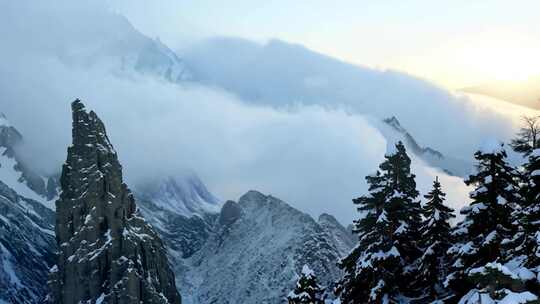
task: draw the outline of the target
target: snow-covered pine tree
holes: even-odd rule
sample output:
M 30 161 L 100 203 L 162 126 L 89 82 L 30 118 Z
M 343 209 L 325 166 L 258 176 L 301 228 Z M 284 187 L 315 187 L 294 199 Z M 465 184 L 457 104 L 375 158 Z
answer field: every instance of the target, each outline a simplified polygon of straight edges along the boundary
M 458 298 L 468 294 L 473 290 L 491 289 L 498 285 L 496 276 L 477 280 L 478 276 L 473 275 L 473 269 L 480 269 L 491 263 L 497 263 L 505 260 L 506 253 L 504 245 L 510 243 L 517 227 L 512 219 L 512 215 L 519 201 L 517 175 L 516 170 L 506 162 L 507 155 L 502 144 L 494 144 L 474 154 L 477 161 L 477 173 L 471 176 L 465 181 L 467 185 L 473 185 L 476 189 L 469 194 L 472 201 L 469 206 L 462 208 L 461 213 L 465 215 L 465 219 L 455 228 L 454 235 L 459 240 L 447 251 L 453 258 L 453 263 L 451 267 L 451 272 L 446 281 Z
M 421 229 L 421 241 L 423 254 L 420 260 L 419 276 L 421 281 L 421 285 L 424 292 L 423 300 L 427 303 L 439 299 L 443 299 L 449 292 L 443 287 L 443 282 L 446 277 L 449 264 L 447 252 L 452 243 L 450 219 L 454 218 L 454 210 L 448 207 L 444 203 L 446 194 L 442 191 L 441 184 L 437 177 L 433 184 L 433 188 L 428 194 L 424 196 L 427 200 L 422 207 L 422 213 L 424 217 Z
M 289 304 L 324 304 L 324 300 L 323 296 L 324 290 L 318 283 L 316 276 L 313 270 L 310 269 L 308 265 L 304 265 L 302 269 L 302 273 L 297 282 L 296 286 L 294 290 L 290 292 L 287 298 Z
M 540 297 L 540 148 L 532 150 L 529 154 L 528 160 L 523 167 L 521 188 L 521 192 L 524 197 L 522 201 L 521 208 L 515 212 L 514 219 L 519 225 L 519 231 L 513 241 L 509 256 L 507 258 L 508 262 L 516 268 L 520 274 L 521 279 L 525 281 L 526 288 Z
M 518 226 L 518 230 L 509 246 L 510 249 L 506 257 L 506 265 L 510 266 L 511 270 L 519 276 L 520 280 L 525 282 L 525 288 L 540 298 L 540 180 L 540 117 L 524 117 L 524 124 L 517 136 L 512 142 L 512 146 L 516 152 L 521 153 L 526 160 L 524 164 L 520 167 L 520 194 L 522 195 L 521 206 L 514 211 L 513 218 L 515 225 Z
M 420 254 L 417 242 L 419 238 L 419 227 L 421 223 L 420 212 L 420 204 L 416 199 L 419 194 L 416 188 L 415 175 L 411 174 L 410 167 L 411 161 L 407 154 L 403 144 L 400 142 L 395 145 L 396 150 L 389 154 L 385 155 L 385 161 L 379 166 L 379 170 L 373 175 L 366 177 L 369 188 L 369 194 L 353 200 L 362 217 L 354 222 L 354 232 L 359 235 L 359 242 L 350 255 L 341 260 L 339 264 L 345 274 L 335 290 L 343 304 L 360 303 L 397 303 L 409 296 L 415 295 L 416 287 L 411 285 L 416 275 L 415 263 Z

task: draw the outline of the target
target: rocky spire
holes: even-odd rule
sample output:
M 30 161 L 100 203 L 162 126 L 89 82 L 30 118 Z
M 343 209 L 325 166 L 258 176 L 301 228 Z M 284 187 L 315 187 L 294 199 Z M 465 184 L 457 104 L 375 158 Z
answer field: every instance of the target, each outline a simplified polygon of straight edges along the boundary
M 104 125 L 94 112 L 87 113 L 83 104 L 78 99 L 72 103 L 73 119 L 73 144 L 68 149 L 67 161 L 63 166 L 61 181 L 62 194 L 57 202 L 56 238 L 59 248 L 57 265 L 52 268 L 49 282 L 51 293 L 48 298 L 50 302 L 63 304 L 88 303 L 134 303 L 180 303 L 181 299 L 176 289 L 174 276 L 167 261 L 165 248 L 158 236 L 140 215 L 131 192 L 122 180 L 122 168 L 118 160 L 117 155 L 106 134 Z

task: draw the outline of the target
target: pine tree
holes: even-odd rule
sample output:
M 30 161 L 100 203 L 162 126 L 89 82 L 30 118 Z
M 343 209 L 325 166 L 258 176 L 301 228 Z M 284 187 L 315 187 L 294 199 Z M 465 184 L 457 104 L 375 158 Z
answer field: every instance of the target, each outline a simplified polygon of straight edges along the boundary
M 522 275 L 522 279 L 526 281 L 527 289 L 540 296 L 540 279 L 540 149 L 536 149 L 529 153 L 528 161 L 523 167 L 521 190 L 523 197 L 520 209 L 515 212 L 514 219 L 519 225 L 519 231 L 514 238 L 511 245 L 510 255 L 507 259 L 517 267 L 521 267 L 520 272 L 523 274 L 528 274 L 528 278 Z
M 520 193 L 522 197 L 520 208 L 515 209 L 513 216 L 514 223 L 518 226 L 518 230 L 510 245 L 511 250 L 506 258 L 507 264 L 513 265 L 513 267 L 520 275 L 521 280 L 525 282 L 525 288 L 540 297 L 540 180 L 540 128 L 539 130 L 540 117 L 524 117 L 524 125 L 517 134 L 517 138 L 513 140 L 513 147 L 515 151 L 522 154 L 526 161 L 521 167 L 520 173 Z
M 421 223 L 420 212 L 420 203 L 415 200 L 419 194 L 416 188 L 415 176 L 410 172 L 411 161 L 406 152 L 404 145 L 400 141 L 396 146 L 396 151 L 391 154 L 385 156 L 385 160 L 380 166 L 376 174 L 366 177 L 369 188 L 369 194 L 353 200 L 362 217 L 354 222 L 355 227 L 354 231 L 359 235 L 359 242 L 350 255 L 340 261 L 339 265 L 345 272 L 343 279 L 339 282 L 336 292 L 340 297 L 342 303 L 397 303 L 405 297 L 413 295 L 416 290 L 411 284 L 416 275 L 415 262 L 421 254 L 417 242 L 419 238 L 419 227 Z
M 297 282 L 296 286 L 294 290 L 290 292 L 287 298 L 289 304 L 324 304 L 324 300 L 323 296 L 324 290 L 318 283 L 314 272 L 305 264 L 302 269 L 301 275 Z
M 460 239 L 448 251 L 453 257 L 453 263 L 451 267 L 451 272 L 446 281 L 454 291 L 457 298 L 470 293 L 475 287 L 479 290 L 494 288 L 497 281 L 497 275 L 487 279 L 477 280 L 471 274 L 472 269 L 480 269 L 491 263 L 504 262 L 506 253 L 504 245 L 509 244 L 517 228 L 511 217 L 520 199 L 518 195 L 517 171 L 507 164 L 506 159 L 507 155 L 501 144 L 484 151 L 479 151 L 474 154 L 477 161 L 477 173 L 469 177 L 465 184 L 475 186 L 475 191 L 471 192 L 470 197 L 472 201 L 470 205 L 462 209 L 461 213 L 465 215 L 465 219 L 459 224 L 453 234 Z
M 452 244 L 451 227 L 449 220 L 455 217 L 454 210 L 448 207 L 444 203 L 446 194 L 442 191 L 440 182 L 437 177 L 433 184 L 433 188 L 428 194 L 424 196 L 427 200 L 422 208 L 422 212 L 424 219 L 421 230 L 421 235 L 423 254 L 420 260 L 420 269 L 419 274 L 425 294 L 422 300 L 431 302 L 437 299 L 442 299 L 448 294 L 443 285 L 443 281 L 447 274 L 448 260 L 447 251 Z

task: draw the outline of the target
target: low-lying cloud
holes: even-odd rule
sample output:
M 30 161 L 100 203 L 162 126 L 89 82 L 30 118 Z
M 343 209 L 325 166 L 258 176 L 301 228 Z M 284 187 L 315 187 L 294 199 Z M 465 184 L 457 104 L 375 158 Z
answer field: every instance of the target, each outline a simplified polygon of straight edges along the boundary
M 162 175 L 175 175 L 187 169 L 194 169 L 222 199 L 235 199 L 250 188 L 270 193 L 288 200 L 294 205 L 315 215 L 325 211 L 335 214 L 342 220 L 349 221 L 352 208 L 349 198 L 364 191 L 363 176 L 375 169 L 386 149 L 385 139 L 361 117 L 338 110 L 329 111 L 316 106 L 302 107 L 286 112 L 264 107 L 246 105 L 225 92 L 196 85 L 179 86 L 145 77 L 126 79 L 98 70 L 71 68 L 52 60 L 47 62 L 36 59 L 15 67 L 12 61 L 8 66 L 16 72 L 0 76 L 0 86 L 3 96 L 0 106 L 25 136 L 29 150 L 34 151 L 32 160 L 48 170 L 58 170 L 65 156 L 65 150 L 70 141 L 71 116 L 69 110 L 69 102 L 79 97 L 104 120 L 113 143 L 118 151 L 129 181 L 135 183 Z M 39 64 L 42 68 L 38 72 L 33 67 Z

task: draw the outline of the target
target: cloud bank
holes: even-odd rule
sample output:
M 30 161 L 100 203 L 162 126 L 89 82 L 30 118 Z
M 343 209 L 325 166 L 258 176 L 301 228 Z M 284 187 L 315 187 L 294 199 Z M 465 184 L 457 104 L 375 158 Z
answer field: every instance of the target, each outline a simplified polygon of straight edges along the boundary
M 419 142 L 450 155 L 464 159 L 470 158 L 480 143 L 488 136 L 506 140 L 514 134 L 515 126 L 505 113 L 497 110 L 498 104 L 491 107 L 480 107 L 473 101 L 465 96 L 456 95 L 421 79 L 400 72 L 389 70 L 378 70 L 350 64 L 309 50 L 302 46 L 275 40 L 262 44 L 236 38 L 221 37 L 205 40 L 187 50 L 183 55 L 196 77 L 206 84 L 225 88 L 249 103 L 279 107 L 286 107 L 294 104 L 319 105 L 329 108 L 345 108 L 353 113 L 370 116 L 378 120 L 394 116 L 412 133 Z

